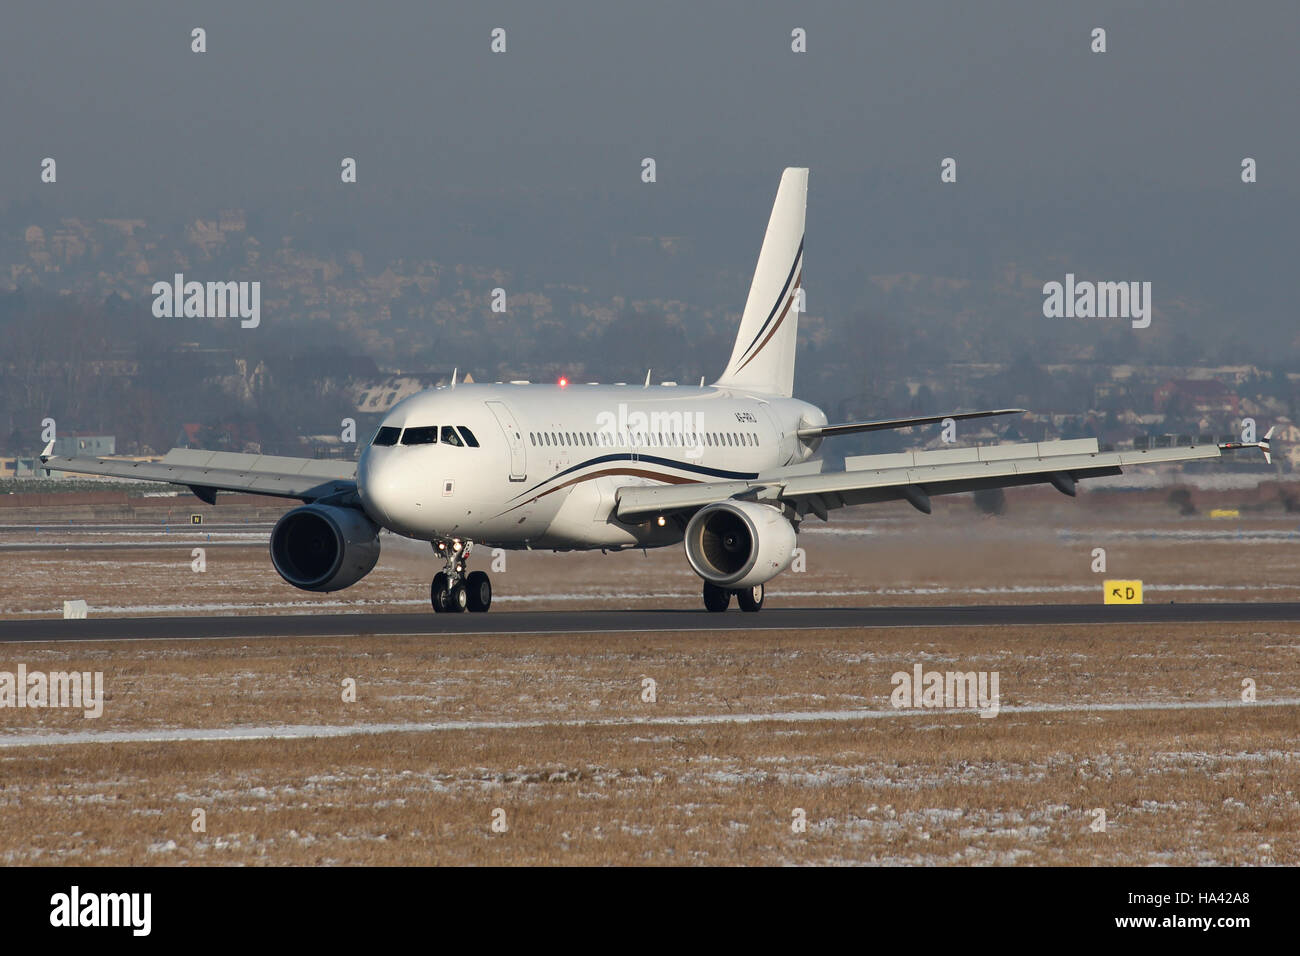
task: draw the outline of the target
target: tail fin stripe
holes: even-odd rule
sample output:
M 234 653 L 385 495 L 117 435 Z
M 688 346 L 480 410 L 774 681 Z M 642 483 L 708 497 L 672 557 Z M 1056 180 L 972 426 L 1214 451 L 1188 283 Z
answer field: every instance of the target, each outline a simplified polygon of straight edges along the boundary
M 780 327 L 794 302 L 794 293 L 799 287 L 802 276 L 801 271 L 795 282 L 794 289 L 786 302 L 786 306 L 779 318 L 760 346 L 735 370 L 740 371 L 761 353 Z
M 784 300 L 801 261 L 804 243 L 804 239 L 802 237 L 785 283 L 772 308 L 767 318 L 746 350 L 747 354 L 762 336 Z

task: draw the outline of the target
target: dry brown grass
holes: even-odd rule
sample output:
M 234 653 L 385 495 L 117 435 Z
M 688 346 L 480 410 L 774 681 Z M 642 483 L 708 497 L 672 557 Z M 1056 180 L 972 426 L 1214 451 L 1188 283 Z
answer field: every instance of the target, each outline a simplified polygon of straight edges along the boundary
M 112 696 L 98 722 L 59 711 L 5 711 L 6 730 L 99 731 L 289 724 L 345 725 L 450 721 L 545 721 L 546 727 L 441 730 L 321 739 L 102 744 L 0 749 L 0 860 L 7 862 L 264 863 L 1103 863 L 1300 862 L 1300 766 L 1294 735 L 1297 707 L 1093 713 L 1003 713 L 993 719 L 937 711 L 878 719 L 707 725 L 598 723 L 633 719 L 889 708 L 890 674 L 920 660 L 928 669 L 999 670 L 1004 705 L 1236 700 L 1243 675 L 1256 679 L 1261 700 L 1300 697 L 1300 627 L 1147 625 L 1124 627 L 919 629 L 767 634 L 298 639 L 6 648 L 0 667 L 104 669 Z M 358 681 L 358 703 L 342 704 L 339 686 L 346 675 Z M 658 681 L 658 703 L 639 700 L 644 675 Z M 1107 809 L 1108 833 L 1089 830 L 1094 807 Z M 807 810 L 808 833 L 790 833 L 790 813 Z M 189 831 L 194 807 L 208 813 L 207 834 Z M 509 833 L 490 832 L 495 807 L 506 809 Z
M 2 732 L 127 730 L 289 724 L 367 724 L 416 721 L 622 718 L 643 713 L 640 682 L 648 676 L 657 682 L 656 715 L 764 713 L 889 707 L 892 674 L 921 662 L 926 670 L 998 671 L 1003 705 L 1237 700 L 1243 677 L 1255 680 L 1261 700 L 1300 696 L 1300 625 L 1147 625 L 890 629 L 696 634 L 375 636 L 84 644 L 0 645 L 0 670 L 13 671 L 21 661 L 30 669 L 104 671 L 107 701 L 102 718 L 88 721 L 79 713 L 56 710 L 4 710 Z M 343 680 L 356 680 L 357 702 L 342 702 Z
M 908 721 L 694 728 L 560 729 L 387 736 L 338 740 L 76 747 L 3 754 L 6 863 L 545 864 L 1011 863 L 1060 864 L 1300 862 L 1294 711 L 1127 714 L 979 718 L 948 715 Z M 495 834 L 489 826 L 495 808 L 504 809 L 509 831 Z M 207 833 L 191 832 L 192 809 L 207 811 Z M 1107 809 L 1107 833 L 1090 830 L 1096 806 Z M 794 808 L 806 810 L 807 833 L 790 832 Z

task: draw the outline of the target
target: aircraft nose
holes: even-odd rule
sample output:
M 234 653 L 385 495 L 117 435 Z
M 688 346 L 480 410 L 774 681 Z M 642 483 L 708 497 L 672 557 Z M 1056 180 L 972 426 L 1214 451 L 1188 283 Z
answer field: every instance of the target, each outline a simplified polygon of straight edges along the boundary
M 395 449 L 383 448 L 379 449 L 369 448 L 363 455 L 357 470 L 358 493 L 365 511 L 375 520 L 392 530 L 404 530 L 410 525 L 413 512 L 419 508 L 416 489 L 409 487 L 399 462 L 392 460 Z

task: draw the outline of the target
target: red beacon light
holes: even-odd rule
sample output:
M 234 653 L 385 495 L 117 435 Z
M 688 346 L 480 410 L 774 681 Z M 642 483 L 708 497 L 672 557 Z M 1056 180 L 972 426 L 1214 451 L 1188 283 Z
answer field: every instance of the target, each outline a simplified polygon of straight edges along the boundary
M 567 386 L 569 382 L 568 378 L 561 376 L 557 384 L 562 388 Z

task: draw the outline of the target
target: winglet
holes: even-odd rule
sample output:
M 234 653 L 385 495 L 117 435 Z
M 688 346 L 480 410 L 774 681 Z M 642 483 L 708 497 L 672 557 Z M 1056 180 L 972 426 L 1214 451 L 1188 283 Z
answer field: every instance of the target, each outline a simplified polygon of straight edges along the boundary
M 1255 442 L 1230 442 L 1220 443 L 1218 447 L 1224 451 L 1230 451 L 1247 448 L 1258 448 L 1263 452 L 1266 464 L 1272 464 L 1271 449 L 1271 438 L 1275 430 L 1275 426 L 1269 428 L 1263 437 Z
M 44 464 L 52 454 L 52 452 L 55 442 L 51 439 L 40 454 L 39 457 L 42 463 Z

